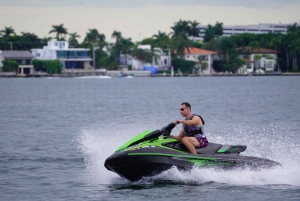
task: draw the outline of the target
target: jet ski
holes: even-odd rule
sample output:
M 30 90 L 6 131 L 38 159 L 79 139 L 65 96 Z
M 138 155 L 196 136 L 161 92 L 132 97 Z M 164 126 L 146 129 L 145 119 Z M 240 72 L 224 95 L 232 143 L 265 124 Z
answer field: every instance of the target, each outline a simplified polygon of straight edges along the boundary
M 204 148 L 196 148 L 197 154 L 193 154 L 189 153 L 183 144 L 179 141 L 173 138 L 169 137 L 172 129 L 176 126 L 174 123 L 170 123 L 161 129 L 153 131 L 149 130 L 142 132 L 120 147 L 110 156 L 105 161 L 104 165 L 107 169 L 116 173 L 120 176 L 131 181 L 137 181 L 144 177 L 154 176 L 175 166 L 180 170 L 188 170 L 194 167 L 207 168 L 219 168 L 224 169 L 241 168 L 245 167 L 253 169 L 257 169 L 268 168 L 276 166 L 280 166 L 280 163 L 267 159 L 256 157 L 239 155 L 240 153 L 246 150 L 247 146 L 243 145 L 224 145 L 211 142 Z

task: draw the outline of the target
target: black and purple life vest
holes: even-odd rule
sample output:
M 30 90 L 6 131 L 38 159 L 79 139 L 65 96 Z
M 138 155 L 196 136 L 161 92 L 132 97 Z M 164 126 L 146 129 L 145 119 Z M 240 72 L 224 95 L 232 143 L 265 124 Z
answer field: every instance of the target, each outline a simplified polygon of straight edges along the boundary
M 204 138 L 206 137 L 204 131 L 204 125 L 205 123 L 203 119 L 200 115 L 194 114 L 188 119 L 185 120 L 190 120 L 195 116 L 196 116 L 200 117 L 201 121 L 202 121 L 203 125 L 189 126 L 184 124 L 183 127 L 184 125 L 184 133 L 186 136 L 193 137 L 196 135 L 202 135 L 200 136 Z

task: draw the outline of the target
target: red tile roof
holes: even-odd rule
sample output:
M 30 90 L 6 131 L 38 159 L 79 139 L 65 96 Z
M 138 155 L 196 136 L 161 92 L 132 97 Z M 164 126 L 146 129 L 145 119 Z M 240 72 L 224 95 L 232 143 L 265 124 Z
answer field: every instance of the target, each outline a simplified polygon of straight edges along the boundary
M 209 50 L 201 49 L 193 47 L 188 48 L 187 50 L 187 47 L 184 52 L 186 54 L 199 54 L 206 55 L 217 54 L 217 52 L 214 52 Z M 190 50 L 188 52 L 188 49 Z

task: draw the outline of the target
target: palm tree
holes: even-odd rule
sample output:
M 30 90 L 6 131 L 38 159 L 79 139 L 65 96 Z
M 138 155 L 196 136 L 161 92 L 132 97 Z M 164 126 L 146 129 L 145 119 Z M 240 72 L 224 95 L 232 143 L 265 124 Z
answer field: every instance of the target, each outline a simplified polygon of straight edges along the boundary
M 5 27 L 4 30 L 0 30 L 0 33 L 3 33 L 4 34 L 3 37 L 7 37 L 11 35 L 12 34 L 16 34 L 13 28 L 11 26 L 9 27 Z
M 153 47 L 152 47 L 150 51 L 149 50 L 151 62 L 152 66 L 154 66 L 154 64 L 158 64 L 158 60 L 160 59 L 160 50 Z
M 74 45 L 78 44 L 78 42 L 77 38 L 80 38 L 80 35 L 77 34 L 77 32 L 73 33 L 70 33 L 69 36 L 70 36 L 69 40 L 68 40 L 70 44 L 76 44 Z
M 277 51 L 282 43 L 282 37 L 280 34 L 279 36 L 272 38 L 270 44 L 273 49 L 275 49 L 275 51 Z M 278 71 L 281 71 L 278 57 L 276 60 L 277 68 L 278 66 Z
M 191 30 L 189 24 L 189 22 L 187 21 L 183 21 L 181 20 L 174 26 L 170 28 L 173 30 L 173 36 L 177 36 L 181 34 L 189 35 L 191 31 L 189 30 Z
M 112 34 L 111 38 L 112 36 L 112 38 L 116 38 L 116 42 L 115 43 L 116 45 L 120 43 L 119 42 L 122 37 L 121 32 L 115 30 Z
M 49 40 L 50 42 L 52 39 L 52 37 L 45 37 L 41 39 L 41 44 L 47 44 Z
M 207 28 L 205 29 L 204 36 L 204 42 L 208 42 L 212 41 L 215 37 L 215 34 L 214 27 L 209 24 Z
M 159 31 L 158 34 L 155 34 L 151 37 L 156 40 L 155 41 L 154 45 L 151 46 L 155 47 L 159 47 L 164 51 L 162 52 L 166 52 L 170 47 L 169 48 L 170 39 L 168 35 L 164 32 Z
M 229 37 L 223 37 L 219 39 L 219 48 L 218 46 L 219 51 L 223 54 L 225 61 L 226 59 L 226 64 L 230 63 L 229 62 L 229 60 L 230 52 L 231 52 L 235 50 L 235 44 L 233 39 Z
M 189 40 L 186 34 L 183 33 L 176 36 L 173 36 L 171 42 L 171 50 L 173 50 L 178 57 L 183 58 L 185 54 L 185 50 L 189 51 L 189 47 L 191 47 L 192 43 L 193 42 Z
M 290 55 L 293 56 L 293 66 L 291 67 L 296 68 L 297 66 L 297 57 L 300 53 L 300 27 L 296 24 L 298 23 L 294 23 L 293 25 L 287 27 L 287 38 L 289 42 L 289 44 L 288 46 L 290 50 Z
M 189 33 L 193 38 L 195 37 L 199 37 L 200 31 L 198 27 L 196 27 L 200 24 L 196 21 L 189 21 L 190 27 L 190 33 Z
M 54 33 L 56 33 L 56 39 L 59 40 L 63 40 L 64 38 L 63 39 L 62 35 L 66 35 L 68 33 L 66 27 L 65 29 L 63 24 L 59 24 L 61 25 L 52 25 L 52 28 L 54 29 L 50 30 L 49 34 Z
M 157 40 L 162 40 L 166 38 L 167 37 L 168 37 L 166 33 L 164 32 L 159 31 L 158 34 L 155 34 L 151 37 Z
M 100 34 L 97 29 L 89 29 L 89 31 L 86 35 L 85 40 L 84 38 L 84 43 L 94 43 L 100 45 L 102 45 L 102 47 L 105 43 L 105 36 L 104 34 Z
M 218 37 L 217 38 L 221 37 L 223 34 L 223 23 L 216 22 L 215 26 L 214 27 L 214 35 Z
M 131 49 L 134 44 L 131 40 L 131 38 L 125 39 L 126 38 L 122 38 L 120 39 L 121 53 L 123 53 L 125 56 L 125 65 L 127 65 L 127 53 L 128 55 L 131 51 Z

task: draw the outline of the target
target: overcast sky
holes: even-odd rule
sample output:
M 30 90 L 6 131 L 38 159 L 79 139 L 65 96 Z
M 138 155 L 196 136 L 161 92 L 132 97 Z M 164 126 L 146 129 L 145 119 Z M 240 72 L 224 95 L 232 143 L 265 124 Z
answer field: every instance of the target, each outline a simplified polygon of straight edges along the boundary
M 110 36 L 114 30 L 120 31 L 124 37 L 131 38 L 135 41 L 151 36 L 160 30 L 169 33 L 175 21 L 181 20 L 195 20 L 204 25 L 222 22 L 226 25 L 237 25 L 267 23 L 299 23 L 300 19 L 300 0 L 222 0 L 121 0 L 0 0 L 0 31 L 6 26 L 12 26 L 17 33 L 26 32 L 34 33 L 41 37 L 55 36 L 55 34 L 49 35 L 52 25 L 58 25 L 63 23 L 65 28 L 71 33 L 77 32 L 81 37 L 80 42 L 84 38 L 89 29 L 95 28 L 101 33 L 105 34 L 107 41 L 113 41 Z

